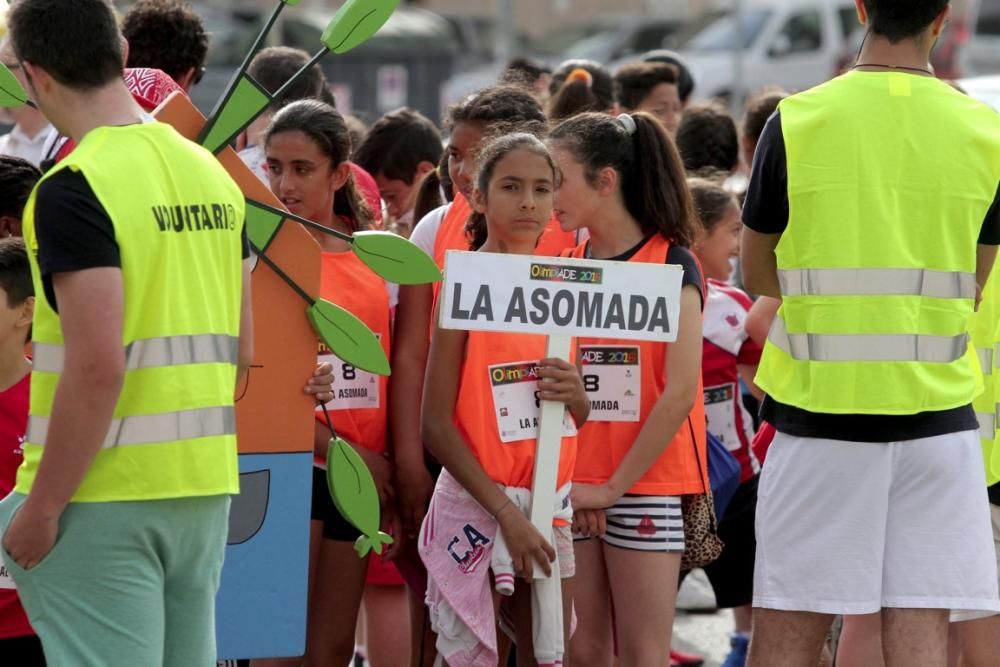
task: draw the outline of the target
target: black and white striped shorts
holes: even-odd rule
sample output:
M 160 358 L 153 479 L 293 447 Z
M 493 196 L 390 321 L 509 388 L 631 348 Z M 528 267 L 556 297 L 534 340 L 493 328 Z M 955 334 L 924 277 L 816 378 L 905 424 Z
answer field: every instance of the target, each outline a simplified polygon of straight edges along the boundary
M 676 553 L 683 553 L 685 544 L 681 502 L 680 498 L 675 496 L 655 496 L 625 495 L 613 506 L 605 510 L 606 518 L 606 531 L 602 541 L 612 546 L 633 550 Z

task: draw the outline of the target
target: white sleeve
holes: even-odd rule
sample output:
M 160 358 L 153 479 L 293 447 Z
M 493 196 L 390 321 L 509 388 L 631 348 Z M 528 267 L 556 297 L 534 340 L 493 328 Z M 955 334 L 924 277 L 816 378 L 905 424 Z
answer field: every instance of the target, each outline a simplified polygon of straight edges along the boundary
M 449 203 L 432 211 L 423 217 L 418 223 L 414 229 L 410 237 L 410 241 L 416 245 L 429 255 L 433 257 L 436 238 L 441 225 L 450 207 Z

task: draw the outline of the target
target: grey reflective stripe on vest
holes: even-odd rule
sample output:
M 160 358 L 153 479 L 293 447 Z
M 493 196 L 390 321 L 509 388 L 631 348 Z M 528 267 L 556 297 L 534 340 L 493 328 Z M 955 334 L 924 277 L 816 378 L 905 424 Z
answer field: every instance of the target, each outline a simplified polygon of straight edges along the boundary
M 126 348 L 126 366 L 127 370 L 177 365 L 213 363 L 227 363 L 235 365 L 238 360 L 238 338 L 226 335 L 204 334 L 205 335 L 179 336 L 136 340 Z
M 995 437 L 995 432 L 997 415 L 986 413 L 977 412 L 976 417 L 979 424 L 979 430 L 980 438 L 986 440 L 993 440 Z M 1000 410 L 1000 406 L 998 406 L 998 410 Z
M 977 357 L 978 357 L 983 374 L 988 375 L 992 374 L 994 363 L 994 350 L 990 348 L 976 348 Z
M 235 408 L 231 407 L 216 407 L 150 415 L 133 416 L 113 420 L 102 447 L 105 449 L 119 446 L 152 444 L 200 438 L 235 434 L 236 426 Z M 26 441 L 38 445 L 43 445 L 46 439 L 49 423 L 49 418 L 30 416 Z
M 215 334 L 153 338 L 137 340 L 126 347 L 126 370 L 133 370 L 166 366 L 209 363 L 223 363 L 236 364 L 238 360 L 238 337 Z M 64 367 L 64 349 L 63 345 L 38 343 L 33 343 L 33 369 L 38 372 L 61 373 Z
M 781 316 L 775 318 L 767 340 L 798 361 L 835 362 L 906 362 L 949 363 L 962 359 L 968 348 L 968 334 L 951 337 L 905 334 L 789 334 Z
M 901 269 L 868 268 L 864 269 L 813 269 L 779 270 L 779 277 L 782 295 L 786 297 L 801 296 L 917 296 L 952 299 L 974 299 L 976 295 L 976 278 L 975 273 L 947 272 L 924 269 Z

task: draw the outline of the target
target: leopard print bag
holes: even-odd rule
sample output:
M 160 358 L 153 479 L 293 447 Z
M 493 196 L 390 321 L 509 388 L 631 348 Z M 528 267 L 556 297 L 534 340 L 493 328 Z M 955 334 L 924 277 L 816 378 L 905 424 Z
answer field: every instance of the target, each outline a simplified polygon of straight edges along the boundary
M 681 560 L 681 571 L 684 572 L 697 568 L 703 567 L 715 561 L 721 555 L 724 544 L 719 537 L 713 497 L 707 479 L 702 478 L 704 493 L 681 496 L 682 512 L 685 540 L 685 548 Z M 699 471 L 702 469 L 693 428 L 688 417 L 688 421 L 694 443 L 696 460 Z

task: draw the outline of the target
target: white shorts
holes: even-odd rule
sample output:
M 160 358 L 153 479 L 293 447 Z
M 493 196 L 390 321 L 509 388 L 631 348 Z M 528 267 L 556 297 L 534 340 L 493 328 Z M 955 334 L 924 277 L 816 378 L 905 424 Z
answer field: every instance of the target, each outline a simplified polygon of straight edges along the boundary
M 753 605 L 760 608 L 833 614 L 870 614 L 885 608 L 922 608 L 1000 612 L 996 557 L 978 431 L 970 431 L 905 442 L 863 443 L 794 437 L 778 432 L 769 451 L 760 482 L 756 520 L 757 545 Z
M 1000 572 L 1000 507 L 992 504 L 989 505 L 992 520 L 993 534 L 998 570 Z M 951 622 L 959 622 L 979 619 L 994 615 L 994 612 L 958 611 L 953 611 L 951 615 Z

